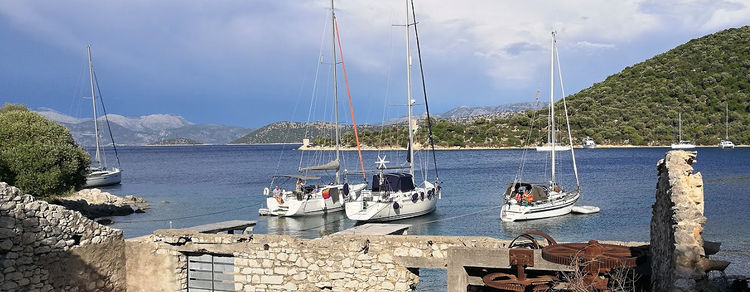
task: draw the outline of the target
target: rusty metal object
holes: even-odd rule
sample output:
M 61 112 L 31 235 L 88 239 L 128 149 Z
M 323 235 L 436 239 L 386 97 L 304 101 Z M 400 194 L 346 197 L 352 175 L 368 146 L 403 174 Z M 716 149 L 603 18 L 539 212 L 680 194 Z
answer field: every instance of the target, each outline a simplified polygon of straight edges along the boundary
M 534 250 L 522 248 L 513 248 L 509 250 L 509 264 L 516 267 L 516 275 L 502 272 L 498 272 L 485 275 L 482 279 L 485 285 L 498 289 L 512 291 L 543 291 L 552 287 L 552 282 L 558 279 L 554 276 L 546 275 L 535 277 L 527 277 L 524 267 L 529 267 L 534 266 Z
M 597 262 L 601 269 L 624 268 L 636 266 L 637 255 L 633 255 L 630 248 L 624 246 L 608 244 L 602 244 L 595 240 L 591 240 L 587 243 L 570 243 L 551 245 L 542 249 L 542 257 L 546 260 L 560 264 L 569 265 L 573 263 L 577 259 L 586 262 Z
M 602 291 L 607 290 L 608 278 L 601 276 L 608 274 L 611 269 L 616 268 L 631 268 L 637 266 L 637 260 L 639 255 L 632 253 L 630 248 L 624 246 L 608 244 L 602 244 L 595 240 L 591 240 L 587 243 L 571 243 L 551 245 L 542 249 L 542 256 L 545 260 L 564 265 L 583 265 L 584 281 L 590 285 L 595 289 Z
M 541 248 L 538 242 L 533 235 L 537 235 L 543 237 L 547 242 L 548 246 L 557 244 L 553 238 L 547 234 L 539 231 L 528 231 L 519 235 L 511 241 L 508 248 L 512 248 L 516 246 L 516 242 L 519 238 L 523 237 L 530 240 L 532 245 L 531 248 L 536 249 Z
M 498 289 L 510 291 L 544 291 L 550 289 L 552 286 L 552 282 L 556 280 L 556 278 L 548 275 L 544 275 L 537 277 L 531 277 L 522 279 L 512 274 L 499 272 L 486 275 L 482 278 L 485 285 Z

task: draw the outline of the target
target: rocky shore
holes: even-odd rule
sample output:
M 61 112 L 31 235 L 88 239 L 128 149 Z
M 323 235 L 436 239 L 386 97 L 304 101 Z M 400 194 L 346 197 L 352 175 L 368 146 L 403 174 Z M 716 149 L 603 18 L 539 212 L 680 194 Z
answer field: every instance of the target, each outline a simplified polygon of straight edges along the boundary
M 141 213 L 150 208 L 146 201 L 141 198 L 135 197 L 131 195 L 121 197 L 96 189 L 84 189 L 70 196 L 55 199 L 51 202 L 60 205 L 72 210 L 78 211 L 88 218 L 92 219 L 111 216 L 122 216 L 134 213 Z

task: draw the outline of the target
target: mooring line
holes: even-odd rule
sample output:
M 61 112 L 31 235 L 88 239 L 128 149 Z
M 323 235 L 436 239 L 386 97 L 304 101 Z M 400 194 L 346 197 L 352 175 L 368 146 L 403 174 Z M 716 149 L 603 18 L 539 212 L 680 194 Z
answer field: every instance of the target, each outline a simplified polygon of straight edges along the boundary
M 481 213 L 485 212 L 502 207 L 502 205 L 498 206 L 495 206 L 481 210 L 473 212 L 460 215 L 453 216 L 451 217 L 438 219 L 414 224 L 412 224 L 412 226 L 416 226 L 426 224 L 428 224 L 441 221 L 449 220 L 463 217 L 467 216 Z
M 257 206 L 260 204 L 258 203 L 254 204 L 246 205 L 231 209 L 214 212 L 194 215 L 180 217 L 165 219 L 138 220 L 128 221 L 119 221 L 114 223 L 121 223 L 125 224 L 136 223 L 159 222 L 164 222 L 178 220 L 194 218 L 225 213 L 235 211 L 246 208 Z

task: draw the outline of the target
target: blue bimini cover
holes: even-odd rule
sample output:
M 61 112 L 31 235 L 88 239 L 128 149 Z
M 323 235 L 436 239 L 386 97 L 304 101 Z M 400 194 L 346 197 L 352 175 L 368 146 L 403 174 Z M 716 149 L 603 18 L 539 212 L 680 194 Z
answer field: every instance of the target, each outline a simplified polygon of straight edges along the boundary
M 398 191 L 405 192 L 412 191 L 415 189 L 412 176 L 407 173 L 383 173 L 379 174 L 374 174 L 372 182 L 372 191 L 376 192 L 379 191 L 391 191 L 395 192 Z M 381 184 L 381 175 L 383 179 Z

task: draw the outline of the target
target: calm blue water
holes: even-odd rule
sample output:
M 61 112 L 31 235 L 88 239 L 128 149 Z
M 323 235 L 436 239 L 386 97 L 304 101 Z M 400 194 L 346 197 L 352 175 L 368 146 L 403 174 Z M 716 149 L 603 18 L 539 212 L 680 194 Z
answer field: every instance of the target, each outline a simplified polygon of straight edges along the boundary
M 579 204 L 599 206 L 602 212 L 592 215 L 572 215 L 526 222 L 503 223 L 499 218 L 500 195 L 518 172 L 523 150 L 486 150 L 438 151 L 439 174 L 443 184 L 443 196 L 435 213 L 401 222 L 415 225 L 409 230 L 409 234 L 487 236 L 508 239 L 530 229 L 544 231 L 559 241 L 585 241 L 591 239 L 632 241 L 648 241 L 651 215 L 657 178 L 656 163 L 666 154 L 667 148 L 638 149 L 596 149 L 575 151 L 584 195 Z M 258 216 L 258 210 L 264 203 L 263 188 L 269 186 L 271 175 L 295 173 L 300 161 L 300 151 L 291 150 L 292 146 L 266 145 L 252 146 L 123 147 L 119 149 L 123 172 L 122 184 L 104 189 L 118 195 L 134 194 L 149 201 L 152 208 L 145 213 L 115 218 L 114 228 L 123 229 L 127 238 L 148 234 L 157 229 L 173 227 L 177 228 L 233 219 L 257 220 L 256 233 L 287 234 L 310 238 L 348 228 L 354 225 L 342 212 L 305 219 L 265 217 Z M 695 169 L 704 175 L 707 222 L 704 233 L 705 239 L 723 242 L 722 250 L 715 258 L 732 260 L 727 273 L 748 275 L 750 268 L 750 219 L 747 215 L 750 204 L 750 149 L 721 150 L 713 148 L 699 148 Z M 528 150 L 523 179 L 543 181 L 549 160 L 546 154 Z M 560 153 L 558 168 L 563 187 L 574 188 L 570 153 Z M 359 168 L 355 151 L 344 152 L 344 164 L 351 169 Z M 373 169 L 377 152 L 364 151 L 364 161 L 367 168 Z M 385 153 L 389 161 L 403 161 L 403 154 Z M 444 287 L 444 278 L 419 285 L 435 285 Z M 305 159 L 330 153 L 305 152 Z M 361 176 L 349 175 L 350 181 L 361 181 Z M 429 273 L 425 273 L 422 280 L 429 280 Z M 284 188 L 293 188 L 290 181 Z

